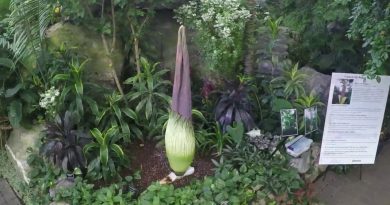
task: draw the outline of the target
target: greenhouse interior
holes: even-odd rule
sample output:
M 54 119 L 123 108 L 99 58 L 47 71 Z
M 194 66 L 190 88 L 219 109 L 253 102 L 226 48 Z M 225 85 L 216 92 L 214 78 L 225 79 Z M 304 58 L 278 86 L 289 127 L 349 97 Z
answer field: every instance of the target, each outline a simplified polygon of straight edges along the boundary
M 386 160 L 390 153 L 390 106 L 388 98 L 390 83 L 390 0 L 158 0 L 0 0 L 0 205 L 283 205 L 390 205 L 390 163 Z

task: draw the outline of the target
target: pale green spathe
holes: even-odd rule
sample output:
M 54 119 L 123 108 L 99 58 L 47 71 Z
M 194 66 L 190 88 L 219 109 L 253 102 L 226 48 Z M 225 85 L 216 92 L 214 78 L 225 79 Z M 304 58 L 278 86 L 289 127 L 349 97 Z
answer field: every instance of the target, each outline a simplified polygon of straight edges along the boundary
M 165 135 L 165 144 L 167 157 L 169 162 L 170 166 L 174 172 L 179 173 L 184 173 L 188 168 L 191 164 L 194 157 L 195 151 L 195 139 L 194 130 L 191 122 L 182 118 L 178 115 L 171 112 L 169 118 Z

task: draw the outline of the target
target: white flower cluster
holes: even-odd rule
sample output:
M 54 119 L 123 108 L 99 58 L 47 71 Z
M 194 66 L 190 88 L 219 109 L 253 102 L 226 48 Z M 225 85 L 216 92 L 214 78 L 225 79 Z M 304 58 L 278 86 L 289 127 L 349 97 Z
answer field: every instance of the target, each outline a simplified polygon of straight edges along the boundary
M 44 108 L 45 109 L 49 109 L 51 107 L 55 106 L 55 101 L 56 97 L 60 94 L 58 89 L 55 89 L 55 87 L 52 87 L 44 93 L 39 95 L 41 98 L 39 103 L 40 107 Z
M 269 12 L 265 12 L 264 14 L 265 16 L 264 21 L 267 21 L 271 19 L 270 14 Z
M 232 69 L 236 65 L 240 58 L 244 33 L 245 24 L 251 16 L 250 11 L 245 8 L 241 3 L 241 0 L 202 0 L 198 1 L 191 1 L 187 4 L 182 6 L 176 11 L 178 15 L 178 21 L 196 31 L 196 41 L 201 49 L 207 65 L 211 69 L 225 69 L 223 68 Z

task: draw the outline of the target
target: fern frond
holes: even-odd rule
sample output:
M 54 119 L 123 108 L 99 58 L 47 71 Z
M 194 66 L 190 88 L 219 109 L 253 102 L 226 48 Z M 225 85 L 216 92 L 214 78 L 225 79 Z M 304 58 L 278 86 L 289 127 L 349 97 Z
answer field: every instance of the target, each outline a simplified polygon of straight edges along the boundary
M 19 60 L 28 56 L 33 55 L 37 57 L 40 53 L 42 49 L 42 44 L 45 34 L 46 29 L 50 22 L 51 18 L 51 14 L 49 5 L 46 0 L 29 0 L 25 1 L 15 0 L 11 0 L 10 5 L 11 14 L 8 19 L 10 30 L 13 35 L 13 42 L 8 47 L 14 54 L 15 59 Z M 0 45 L 7 45 L 5 44 L 0 40 Z

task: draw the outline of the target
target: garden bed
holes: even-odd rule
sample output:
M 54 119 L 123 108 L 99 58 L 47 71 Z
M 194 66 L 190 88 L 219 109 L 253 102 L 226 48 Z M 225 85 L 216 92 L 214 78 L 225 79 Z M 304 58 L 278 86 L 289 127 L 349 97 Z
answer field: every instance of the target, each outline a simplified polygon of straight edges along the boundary
M 165 150 L 161 147 L 156 147 L 156 144 L 151 142 L 141 143 L 143 142 L 131 143 L 127 149 L 131 153 L 130 160 L 130 170 L 123 170 L 122 175 L 126 176 L 131 174 L 138 170 L 140 171 L 141 179 L 136 181 L 135 184 L 136 188 L 141 192 L 147 188 L 151 184 L 162 179 L 168 175 L 171 171 L 169 167 L 168 161 L 166 157 Z M 208 156 L 201 156 L 197 155 L 194 160 L 193 165 L 195 168 L 195 173 L 192 175 L 184 178 L 173 183 L 174 187 L 180 187 L 189 184 L 192 180 L 197 179 L 201 179 L 205 176 L 212 176 L 214 173 L 213 168 L 214 166 L 211 160 L 212 157 Z

